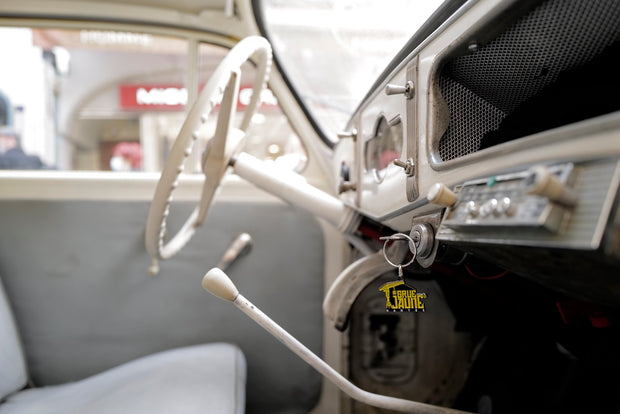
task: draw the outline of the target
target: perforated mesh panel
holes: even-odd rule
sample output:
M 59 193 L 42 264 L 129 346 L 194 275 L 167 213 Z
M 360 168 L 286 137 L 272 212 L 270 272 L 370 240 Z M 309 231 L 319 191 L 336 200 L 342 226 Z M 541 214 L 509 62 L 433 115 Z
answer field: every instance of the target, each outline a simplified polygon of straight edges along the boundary
M 613 0 L 550 0 L 539 5 L 489 43 L 472 53 L 452 59 L 443 66 L 439 79 L 440 90 L 450 110 L 450 123 L 439 144 L 439 156 L 445 161 L 457 158 L 478 150 L 482 138 L 486 132 L 496 129 L 504 118 L 520 104 L 557 80 L 559 73 L 581 66 L 595 57 L 611 44 L 620 39 L 620 2 Z

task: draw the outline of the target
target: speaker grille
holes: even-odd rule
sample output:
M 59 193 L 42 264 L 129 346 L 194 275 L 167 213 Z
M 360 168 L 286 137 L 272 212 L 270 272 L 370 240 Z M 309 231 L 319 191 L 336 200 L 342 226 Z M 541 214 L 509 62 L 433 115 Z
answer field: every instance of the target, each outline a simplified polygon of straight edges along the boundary
M 474 52 L 454 58 L 443 65 L 438 81 L 441 93 L 450 111 L 450 123 L 439 143 L 439 154 L 442 160 L 447 161 L 475 152 L 479 149 L 482 137 L 488 132 L 497 129 L 504 118 L 515 110 L 523 102 L 533 97 L 547 86 L 553 84 L 561 73 L 581 66 L 595 58 L 606 48 L 620 39 L 620 2 L 613 0 L 550 0 L 539 5 L 509 27 L 496 38 Z

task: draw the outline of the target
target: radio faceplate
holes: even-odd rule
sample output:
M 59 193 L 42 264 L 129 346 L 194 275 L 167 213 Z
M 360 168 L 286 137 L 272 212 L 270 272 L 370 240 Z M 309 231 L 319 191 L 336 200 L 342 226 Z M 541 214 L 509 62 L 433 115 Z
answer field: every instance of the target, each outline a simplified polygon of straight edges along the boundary
M 516 173 L 494 176 L 465 182 L 457 191 L 458 199 L 455 205 L 447 211 L 442 224 L 448 227 L 515 227 L 542 228 L 554 232 L 558 230 L 563 220 L 568 211 L 567 207 L 554 202 L 543 194 L 531 194 L 532 185 L 537 179 L 535 171 L 528 170 Z M 562 185 L 569 189 L 574 184 L 575 170 L 573 164 L 569 163 L 545 168 Z
M 573 249 L 595 249 L 599 247 L 613 206 L 620 183 L 620 162 L 615 158 L 610 159 L 546 167 L 553 177 L 560 181 L 565 190 L 575 196 L 574 205 L 570 206 L 554 201 L 546 196 L 528 194 L 531 188 L 532 169 L 512 174 L 501 175 L 465 182 L 455 190 L 458 196 L 457 201 L 453 206 L 447 209 L 437 232 L 437 239 L 443 242 L 476 243 L 546 247 L 559 247 Z M 469 201 L 477 202 L 481 207 L 494 197 L 499 204 L 490 203 L 486 208 L 491 211 L 483 218 L 479 211 L 477 217 L 473 217 L 466 207 Z M 500 200 L 505 197 L 510 198 L 511 211 L 504 213 L 499 205 Z M 494 185 L 488 186 L 489 180 L 495 180 Z

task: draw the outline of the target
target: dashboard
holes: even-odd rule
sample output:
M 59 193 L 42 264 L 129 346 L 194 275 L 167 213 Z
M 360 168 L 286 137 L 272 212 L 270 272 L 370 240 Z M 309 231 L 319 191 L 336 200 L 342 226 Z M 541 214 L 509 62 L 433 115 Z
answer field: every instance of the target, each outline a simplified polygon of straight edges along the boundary
M 611 69 L 620 44 L 620 5 L 613 1 L 595 1 L 584 11 L 579 2 L 478 0 L 466 2 L 427 39 L 411 47 L 405 59 L 394 62 L 390 73 L 379 81 L 351 119 L 335 150 L 335 164 L 340 170 L 340 198 L 366 216 L 398 232 L 419 236 L 420 224 L 431 234 L 435 249 L 417 261 L 426 268 L 435 261 L 438 245 L 456 246 L 466 252 L 476 254 L 525 275 L 560 285 L 564 289 L 593 289 L 582 274 L 588 270 L 567 260 L 558 260 L 549 266 L 549 252 L 562 258 L 587 256 L 603 272 L 609 260 L 614 263 L 608 273 L 612 274 L 619 253 L 617 192 L 620 181 L 620 103 L 617 99 L 620 81 Z M 620 292 L 617 282 L 607 280 L 592 297 L 615 303 Z M 574 273 L 585 282 L 573 284 L 560 281 L 560 274 Z

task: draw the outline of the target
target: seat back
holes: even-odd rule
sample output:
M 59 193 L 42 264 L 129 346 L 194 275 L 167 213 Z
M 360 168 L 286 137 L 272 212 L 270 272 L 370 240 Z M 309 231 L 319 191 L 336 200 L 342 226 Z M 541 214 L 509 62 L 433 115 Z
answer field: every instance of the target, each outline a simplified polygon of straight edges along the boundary
M 146 272 L 150 261 L 144 247 L 144 220 L 151 202 L 116 200 L 2 200 L 0 207 L 0 271 L 20 332 L 30 380 L 41 387 L 82 379 L 143 356 L 169 349 L 202 343 L 225 342 L 236 344 L 242 349 L 248 363 L 246 412 L 266 412 L 276 414 L 310 411 L 317 403 L 321 390 L 321 376 L 241 312 L 204 291 L 199 284 L 204 272 L 217 264 L 229 241 L 236 233 L 249 232 L 255 242 L 251 253 L 234 263 L 227 272 L 247 297 L 315 352 L 321 352 L 323 315 L 321 311 L 325 248 L 322 228 L 311 215 L 280 202 L 229 200 L 217 201 L 202 228 L 175 259 L 160 262 L 161 272 L 155 278 Z M 168 223 L 171 229 L 179 229 L 196 205 L 185 201 L 174 207 Z M 92 185 L 93 194 L 107 192 L 103 180 Z M 114 184 L 124 189 L 127 180 L 123 179 Z M 51 187 L 56 192 L 63 192 L 61 184 Z
M 0 279 L 0 402 L 8 395 L 23 388 L 27 382 L 27 375 L 25 359 L 18 333 L 8 300 Z

